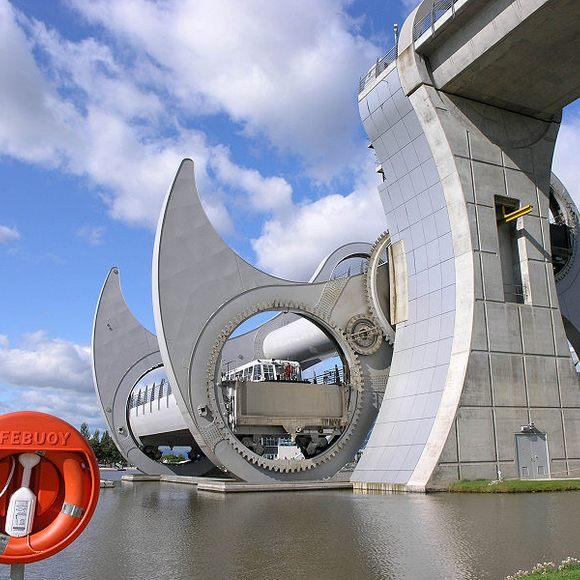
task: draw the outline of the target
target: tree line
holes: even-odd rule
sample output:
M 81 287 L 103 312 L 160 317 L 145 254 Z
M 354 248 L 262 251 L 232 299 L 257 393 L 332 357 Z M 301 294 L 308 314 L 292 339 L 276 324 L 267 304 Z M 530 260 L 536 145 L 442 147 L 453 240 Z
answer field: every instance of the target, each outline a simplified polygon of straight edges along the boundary
M 80 427 L 80 432 L 88 441 L 100 465 L 105 464 L 111 465 L 119 463 L 126 466 L 126 462 L 125 460 L 118 450 L 113 440 L 106 429 L 102 434 L 101 434 L 98 428 L 91 434 L 87 423 L 83 422 Z

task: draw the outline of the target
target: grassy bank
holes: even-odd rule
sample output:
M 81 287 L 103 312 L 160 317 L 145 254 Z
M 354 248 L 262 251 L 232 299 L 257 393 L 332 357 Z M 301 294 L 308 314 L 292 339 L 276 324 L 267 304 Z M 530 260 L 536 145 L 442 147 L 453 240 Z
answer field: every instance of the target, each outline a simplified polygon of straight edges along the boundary
M 448 492 L 473 493 L 511 493 L 534 492 L 544 492 L 565 491 L 580 490 L 580 480 L 540 480 L 536 481 L 524 480 L 513 480 L 497 482 L 492 482 L 489 480 L 466 480 L 449 484 Z
M 520 570 L 513 575 L 507 576 L 506 580 L 517 580 L 521 578 L 554 580 L 559 579 L 580 580 L 580 561 L 572 557 L 568 557 L 559 564 L 552 562 L 537 563 L 531 571 Z
M 539 572 L 535 573 L 525 576 L 525 578 L 530 579 L 554 580 L 559 579 L 580 580 L 580 566 L 575 566 L 559 571 L 560 570 L 555 571 Z

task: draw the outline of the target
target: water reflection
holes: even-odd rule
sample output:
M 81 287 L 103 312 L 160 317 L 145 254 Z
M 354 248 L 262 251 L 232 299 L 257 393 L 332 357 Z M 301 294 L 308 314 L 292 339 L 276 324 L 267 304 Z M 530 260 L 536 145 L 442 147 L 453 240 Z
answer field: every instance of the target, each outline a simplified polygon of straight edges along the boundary
M 580 542 L 576 528 L 580 513 L 580 493 L 513 495 L 354 495 L 345 491 L 217 495 L 198 492 L 192 487 L 151 482 L 135 484 L 119 482 L 115 489 L 103 489 L 97 511 L 89 527 L 74 545 L 50 560 L 27 567 L 27 579 L 143 579 L 147 578 L 264 579 L 314 578 L 318 579 L 441 578 L 501 578 L 519 568 L 528 568 L 539 561 L 580 554 Z M 0 578 L 8 578 L 8 570 L 2 566 Z

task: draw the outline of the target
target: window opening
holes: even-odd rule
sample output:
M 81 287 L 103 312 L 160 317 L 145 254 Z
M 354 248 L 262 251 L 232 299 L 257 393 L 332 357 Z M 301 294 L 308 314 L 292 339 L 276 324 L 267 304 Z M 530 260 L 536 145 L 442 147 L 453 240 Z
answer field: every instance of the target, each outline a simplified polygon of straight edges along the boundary
M 502 279 L 504 294 L 504 300 L 507 302 L 524 303 L 525 299 L 524 290 L 521 273 L 520 258 L 518 243 L 517 220 L 506 221 L 505 216 L 519 208 L 519 201 L 517 200 L 496 197 L 495 205 L 496 211 L 498 234 L 499 255 L 501 264 Z

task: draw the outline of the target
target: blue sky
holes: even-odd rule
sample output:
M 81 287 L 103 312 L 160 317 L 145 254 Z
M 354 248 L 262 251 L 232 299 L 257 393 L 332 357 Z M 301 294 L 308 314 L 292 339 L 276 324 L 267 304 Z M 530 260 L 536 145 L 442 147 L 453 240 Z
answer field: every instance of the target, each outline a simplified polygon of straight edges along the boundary
M 154 230 L 160 205 L 181 158 L 190 156 L 196 161 L 197 181 L 208 213 L 217 229 L 240 254 L 272 274 L 307 280 L 321 258 L 343 241 L 372 240 L 384 229 L 372 161 L 356 108 L 357 79 L 393 44 L 392 23 L 402 21 L 415 2 L 407 0 L 330 0 L 281 2 L 220 0 L 175 0 L 13 1 L 0 1 L 0 270 L 4 273 L 0 293 L 0 411 L 33 408 L 56 413 L 78 425 L 84 419 L 95 427 L 103 424 L 92 390 L 89 347 L 93 312 L 103 279 L 111 265 L 120 266 L 125 297 L 138 318 L 153 331 L 150 291 L 150 267 Z M 577 200 L 580 183 L 575 156 L 580 147 L 580 114 L 575 104 L 566 111 L 555 167 Z

